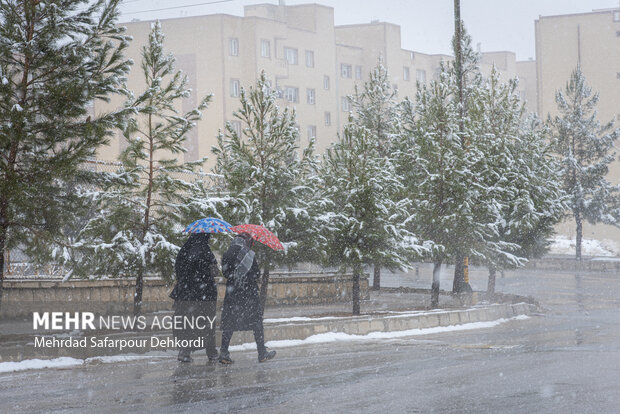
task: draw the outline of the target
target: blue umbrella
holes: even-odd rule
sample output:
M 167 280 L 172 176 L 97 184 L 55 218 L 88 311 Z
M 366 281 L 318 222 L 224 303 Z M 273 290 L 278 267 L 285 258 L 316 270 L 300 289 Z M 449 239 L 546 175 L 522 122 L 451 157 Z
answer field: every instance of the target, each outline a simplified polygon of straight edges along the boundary
M 231 224 L 217 218 L 203 218 L 192 223 L 183 230 L 183 232 L 190 233 L 215 233 L 232 232 L 231 228 Z

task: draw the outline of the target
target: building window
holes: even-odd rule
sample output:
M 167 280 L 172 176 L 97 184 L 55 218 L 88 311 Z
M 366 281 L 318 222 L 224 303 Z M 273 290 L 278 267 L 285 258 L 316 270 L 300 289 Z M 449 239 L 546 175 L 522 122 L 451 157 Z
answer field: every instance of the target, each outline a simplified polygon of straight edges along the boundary
M 351 65 L 342 63 L 341 66 L 341 76 L 344 78 L 351 78 L 352 76 L 352 67 Z
M 617 72 L 616 75 L 617 79 L 620 79 L 620 72 Z
M 241 134 L 241 122 L 239 121 L 231 121 L 229 122 L 232 130 L 237 136 L 240 136 Z
M 308 51 L 308 49 L 305 53 L 306 65 L 308 67 L 314 67 L 314 52 L 312 51 Z
M 325 126 L 330 126 L 331 124 L 331 113 L 329 112 L 325 112 L 324 115 L 324 120 Z
M 349 98 L 349 97 L 344 96 L 346 97 L 341 97 L 341 108 L 343 112 L 349 112 L 351 109 L 351 102 Z
M 620 11 L 614 11 L 613 14 L 613 21 L 616 22 L 620 22 Z
M 240 92 L 240 81 L 237 79 L 231 79 L 230 82 L 230 96 L 233 97 L 238 97 Z
M 261 57 L 268 58 L 270 58 L 270 41 L 268 40 L 262 39 L 261 42 Z
M 329 90 L 330 88 L 330 77 L 328 75 L 324 75 L 323 80 L 323 87 L 325 90 Z
M 360 66 L 355 66 L 355 79 L 360 80 L 362 79 L 362 67 Z
M 394 92 L 394 95 L 397 96 L 398 96 L 398 85 L 396 84 L 392 84 L 392 88 Z
M 288 64 L 291 65 L 297 65 L 298 63 L 298 53 L 297 49 L 285 47 L 284 50 L 285 58 Z
M 315 103 L 315 98 L 316 94 L 315 93 L 315 89 L 310 89 L 310 88 L 306 90 L 307 92 L 307 103 L 311 105 L 314 105 Z
M 410 59 L 413 61 L 415 58 L 415 52 L 411 51 L 410 52 Z
M 316 138 L 316 126 L 312 125 L 311 125 L 307 127 L 307 132 L 309 142 L 311 140 L 317 139 Z
M 238 56 L 239 54 L 239 42 L 238 38 L 230 38 L 229 41 L 229 54 L 232 56 Z
M 409 81 L 410 79 L 410 72 L 409 67 L 405 66 L 404 68 L 403 66 L 403 80 L 405 81 Z
M 416 69 L 416 81 L 422 83 L 420 84 L 425 84 L 426 82 L 426 74 L 425 70 Z
M 285 87 L 285 94 L 286 100 L 290 102 L 297 103 L 299 102 L 299 89 L 295 87 Z
M 433 77 L 435 80 L 439 80 L 440 79 L 441 71 L 441 67 L 440 69 L 439 67 L 434 70 Z

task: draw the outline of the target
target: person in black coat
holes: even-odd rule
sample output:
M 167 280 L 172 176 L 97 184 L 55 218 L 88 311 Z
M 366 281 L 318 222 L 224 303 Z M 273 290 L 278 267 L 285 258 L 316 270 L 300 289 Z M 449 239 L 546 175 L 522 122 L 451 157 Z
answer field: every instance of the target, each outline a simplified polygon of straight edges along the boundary
M 183 362 L 191 362 L 190 352 L 199 349 L 206 349 L 208 358 L 212 361 L 217 360 L 218 354 L 215 344 L 215 327 L 214 323 L 216 314 L 217 288 L 216 277 L 220 274 L 216 259 L 209 246 L 210 233 L 193 233 L 179 251 L 175 262 L 176 284 L 170 296 L 174 300 L 175 320 L 187 317 L 195 322 L 193 329 L 184 325 L 181 329 L 173 329 L 173 336 L 179 340 L 194 341 L 198 338 L 202 338 L 203 347 L 189 346 L 180 349 L 178 359 Z
M 267 350 L 264 344 L 264 334 L 262 309 L 260 304 L 258 282 L 260 271 L 255 255 L 252 249 L 254 241 L 248 233 L 241 233 L 235 237 L 228 250 L 222 258 L 222 274 L 227 278 L 226 289 L 221 318 L 222 340 L 219 360 L 223 365 L 232 363 L 228 349 L 233 332 L 238 331 L 252 330 L 256 342 L 259 362 L 263 362 L 273 358 L 277 352 Z

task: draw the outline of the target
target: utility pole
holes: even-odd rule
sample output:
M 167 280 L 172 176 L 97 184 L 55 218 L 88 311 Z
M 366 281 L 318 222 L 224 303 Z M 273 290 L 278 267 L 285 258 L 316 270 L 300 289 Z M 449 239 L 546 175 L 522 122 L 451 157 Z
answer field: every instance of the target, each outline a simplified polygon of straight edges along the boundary
M 464 130 L 464 104 L 462 62 L 462 24 L 460 14 L 460 0 L 454 0 L 454 10 L 455 42 L 454 46 L 455 56 L 455 68 L 457 80 L 459 103 L 460 103 L 459 110 L 459 131 L 461 134 L 461 139 L 463 139 L 462 134 Z
M 459 108 L 459 134 L 462 145 L 467 153 L 468 143 L 464 134 L 465 130 L 464 121 L 465 112 L 464 89 L 463 63 L 462 48 L 462 41 L 463 29 L 460 11 L 460 0 L 454 0 L 454 29 L 455 33 L 454 37 L 455 71 L 457 80 Z M 455 258 L 455 269 L 453 285 L 453 293 L 471 292 L 471 288 L 469 284 L 465 279 L 465 263 L 466 257 L 461 252 L 457 251 Z

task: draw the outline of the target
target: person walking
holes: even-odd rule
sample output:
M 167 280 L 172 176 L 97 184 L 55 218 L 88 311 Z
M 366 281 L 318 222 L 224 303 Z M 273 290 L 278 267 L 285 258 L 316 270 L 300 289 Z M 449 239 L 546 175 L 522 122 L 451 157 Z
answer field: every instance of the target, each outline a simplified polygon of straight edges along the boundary
M 176 284 L 170 295 L 174 300 L 175 320 L 181 320 L 185 322 L 186 318 L 194 321 L 194 326 L 186 327 L 184 322 L 180 329 L 173 329 L 174 338 L 194 345 L 181 348 L 178 355 L 178 360 L 182 362 L 192 362 L 191 352 L 200 349 L 205 349 L 210 362 L 218 360 L 218 354 L 215 343 L 215 326 L 217 291 L 216 277 L 220 275 L 216 259 L 209 246 L 210 233 L 193 233 L 179 251 L 175 262 Z
M 222 271 L 225 278 L 227 278 L 226 289 L 221 318 L 222 340 L 220 351 L 219 362 L 223 364 L 229 364 L 233 363 L 228 350 L 231 339 L 234 331 L 244 331 L 249 330 L 253 331 L 258 353 L 258 362 L 264 362 L 275 357 L 277 351 L 270 351 L 265 347 L 264 340 L 263 317 L 259 296 L 258 280 L 260 273 L 259 266 L 253 250 L 254 241 L 249 233 L 241 233 L 236 236 L 227 251 L 222 258 Z

